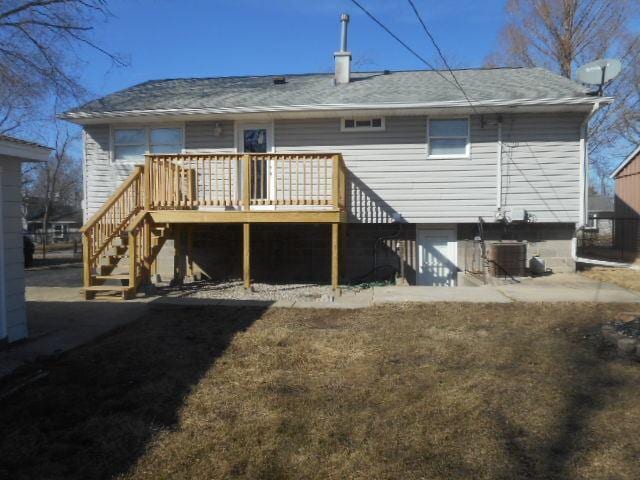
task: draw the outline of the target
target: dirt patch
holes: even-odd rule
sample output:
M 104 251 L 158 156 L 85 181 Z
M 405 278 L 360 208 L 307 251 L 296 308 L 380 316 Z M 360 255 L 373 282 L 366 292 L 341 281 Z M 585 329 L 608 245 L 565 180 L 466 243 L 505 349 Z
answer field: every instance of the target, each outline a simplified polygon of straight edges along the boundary
M 593 267 L 580 273 L 585 276 L 594 280 L 611 283 L 630 290 L 640 293 L 640 271 L 623 268 Z
M 637 392 L 640 376 L 639 364 L 620 359 L 599 345 L 599 326 L 630 306 L 591 304 L 437 304 L 388 306 L 346 311 L 204 307 L 156 312 L 104 339 L 79 349 L 43 366 L 50 375 L 0 402 L 0 478 L 129 478 L 133 479 L 194 478 L 510 479 L 515 478 L 558 479 L 636 479 L 640 454 L 640 405 Z

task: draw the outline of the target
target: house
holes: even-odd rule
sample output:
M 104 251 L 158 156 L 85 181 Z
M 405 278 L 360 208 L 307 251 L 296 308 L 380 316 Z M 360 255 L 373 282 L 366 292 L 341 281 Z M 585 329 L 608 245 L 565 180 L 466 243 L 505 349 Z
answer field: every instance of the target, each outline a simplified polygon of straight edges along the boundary
M 26 162 L 35 162 L 46 161 L 51 149 L 37 144 L 2 135 L 0 135 L 0 286 L 0 343 L 15 341 L 27 337 L 26 314 L 24 292 L 24 265 L 22 223 L 21 207 L 22 203 L 21 188 L 21 163 Z
M 602 234 L 612 234 L 615 214 L 614 207 L 614 201 L 612 197 L 596 193 L 597 192 L 589 190 L 588 195 L 588 226 L 599 231 Z
M 465 253 L 480 241 L 506 239 L 526 242 L 528 257 L 541 256 L 554 271 L 573 271 L 573 240 L 577 229 L 586 223 L 586 127 L 589 116 L 612 99 L 592 95 L 581 85 L 540 68 L 467 69 L 454 71 L 405 71 L 353 72 L 345 38 L 341 51 L 335 53 L 335 73 L 327 74 L 164 79 L 145 82 L 85 104 L 61 115 L 84 128 L 85 236 L 86 247 L 85 288 L 89 297 L 107 287 L 112 274 L 131 286 L 117 286 L 125 296 L 155 273 L 223 278 L 242 275 L 248 287 L 252 279 L 279 281 L 330 281 L 334 286 L 401 274 L 410 285 L 455 285 L 458 273 L 467 269 Z M 118 261 L 135 249 L 127 264 Z
M 47 243 L 66 243 L 80 240 L 80 231 L 83 221 L 83 214 L 81 210 L 69 209 L 56 209 L 60 212 L 53 215 L 48 219 L 47 238 Z M 27 231 L 35 243 L 41 243 L 44 235 L 43 226 L 44 218 L 42 214 L 30 217 L 27 221 Z
M 630 260 L 634 259 L 640 249 L 640 145 L 628 155 L 612 173 L 610 177 L 615 180 L 615 239 L 616 247 L 623 251 Z

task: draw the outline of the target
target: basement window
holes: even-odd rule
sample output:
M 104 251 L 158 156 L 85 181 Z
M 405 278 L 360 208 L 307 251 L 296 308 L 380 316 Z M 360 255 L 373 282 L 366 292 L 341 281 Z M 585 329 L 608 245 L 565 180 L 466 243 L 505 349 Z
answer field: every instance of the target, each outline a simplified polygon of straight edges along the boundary
M 469 117 L 463 118 L 429 118 L 427 128 L 428 133 L 427 137 L 428 157 L 433 158 L 469 157 Z
M 368 118 L 343 118 L 341 124 L 341 131 L 345 132 L 356 131 L 376 131 L 385 130 L 385 122 L 384 117 L 372 117 Z

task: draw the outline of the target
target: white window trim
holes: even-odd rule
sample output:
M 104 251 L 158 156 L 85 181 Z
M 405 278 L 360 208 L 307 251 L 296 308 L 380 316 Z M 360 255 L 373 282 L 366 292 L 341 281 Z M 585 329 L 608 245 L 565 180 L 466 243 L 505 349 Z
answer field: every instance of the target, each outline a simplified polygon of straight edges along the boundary
M 386 126 L 385 117 L 376 115 L 377 116 L 359 117 L 345 117 L 341 118 L 340 123 L 341 132 L 352 132 L 375 131 L 382 131 L 386 130 Z M 372 120 L 380 117 L 381 121 L 381 127 L 375 127 L 371 126 L 367 127 L 361 127 L 355 126 L 351 128 L 344 127 L 347 120 L 352 120 L 356 121 L 361 120 Z
M 437 137 L 432 137 L 438 139 L 443 138 L 459 139 L 466 138 L 465 154 L 437 155 L 430 155 L 430 125 L 431 117 L 427 117 L 426 130 L 426 147 L 427 159 L 470 159 L 471 137 L 470 139 L 471 131 L 471 120 L 470 116 L 444 116 L 440 117 L 433 117 L 433 120 L 448 120 L 467 119 L 467 137 L 459 136 Z
M 144 158 L 139 161 L 135 161 L 115 160 L 115 130 L 139 130 L 141 129 L 145 131 L 146 147 L 145 153 L 150 155 L 151 130 L 159 128 L 180 129 L 182 133 L 182 142 L 179 153 L 185 153 L 186 130 L 185 125 L 184 123 L 181 124 L 143 124 L 145 125 L 134 124 L 110 125 L 110 154 L 109 156 L 111 164 L 122 165 L 140 165 L 144 164 Z

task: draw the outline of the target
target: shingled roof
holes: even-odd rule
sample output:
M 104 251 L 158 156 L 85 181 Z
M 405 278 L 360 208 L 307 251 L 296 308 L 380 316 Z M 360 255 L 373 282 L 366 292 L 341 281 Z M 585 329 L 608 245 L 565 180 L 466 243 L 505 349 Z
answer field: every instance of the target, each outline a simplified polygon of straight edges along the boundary
M 87 118 L 122 114 L 126 112 L 144 112 L 207 111 L 211 113 L 302 110 L 306 107 L 330 107 L 341 108 L 366 105 L 366 107 L 426 104 L 449 106 L 468 105 L 463 92 L 455 85 L 449 72 L 423 71 L 353 73 L 349 84 L 333 85 L 333 74 L 313 74 L 287 75 L 283 84 L 273 83 L 278 76 L 256 76 L 152 80 L 97 99 L 63 114 L 63 119 Z M 594 101 L 583 86 L 542 68 L 458 69 L 454 74 L 474 104 L 525 103 L 589 103 Z

